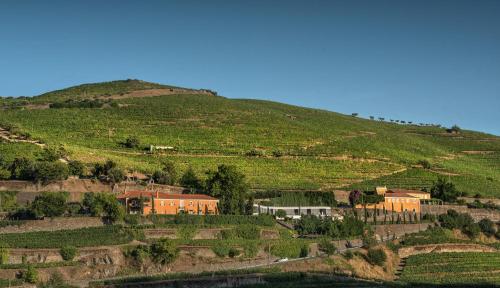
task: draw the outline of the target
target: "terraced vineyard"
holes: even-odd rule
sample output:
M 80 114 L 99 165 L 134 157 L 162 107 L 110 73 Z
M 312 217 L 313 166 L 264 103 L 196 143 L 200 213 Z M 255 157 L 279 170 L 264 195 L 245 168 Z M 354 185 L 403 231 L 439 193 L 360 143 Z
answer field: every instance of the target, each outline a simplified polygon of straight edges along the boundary
M 463 131 L 458 134 L 447 133 L 444 128 L 407 125 L 368 120 L 317 109 L 310 109 L 266 101 L 233 99 L 207 94 L 191 94 L 120 98 L 113 99 L 114 104 L 99 108 L 72 108 L 50 109 L 46 103 L 61 103 L 70 99 L 77 101 L 110 95 L 173 87 L 141 81 L 132 80 L 82 85 L 47 93 L 33 98 L 13 99 L 0 99 L 0 126 L 13 126 L 17 132 L 30 135 L 52 147 L 63 145 L 70 153 L 70 158 L 82 160 L 88 164 L 109 158 L 115 160 L 124 168 L 149 173 L 160 167 L 160 163 L 166 159 L 174 161 L 181 171 L 190 166 L 203 177 L 206 170 L 215 168 L 219 164 L 233 164 L 245 172 L 252 188 L 269 189 L 325 189 L 342 188 L 360 182 L 371 189 L 375 183 L 399 186 L 406 186 L 399 179 L 407 176 L 413 188 L 429 187 L 439 173 L 449 173 L 462 191 L 500 197 L 500 137 L 471 131 Z M 24 143 L 0 143 L 0 153 L 9 160 L 17 156 L 33 157 L 41 147 Z M 430 161 L 436 171 L 418 170 L 403 171 L 423 159 Z M 175 150 L 159 154 L 150 154 L 145 151 L 150 145 L 173 146 Z M 137 137 L 142 145 L 136 149 L 128 149 L 119 144 L 131 135 Z M 34 109 L 32 105 L 47 105 Z
M 470 252 L 465 252 L 461 253 L 435 253 L 415 255 L 408 258 L 400 279 L 401 282 L 416 284 L 448 284 L 473 285 L 490 284 L 500 285 L 500 252 L 492 253 Z

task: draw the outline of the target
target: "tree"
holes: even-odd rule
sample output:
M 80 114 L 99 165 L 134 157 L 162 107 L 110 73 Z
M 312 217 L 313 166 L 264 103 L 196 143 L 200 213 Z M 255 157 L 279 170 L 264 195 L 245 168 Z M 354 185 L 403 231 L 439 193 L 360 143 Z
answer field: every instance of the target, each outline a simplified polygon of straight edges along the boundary
M 31 205 L 31 209 L 37 217 L 57 217 L 63 215 L 66 210 L 66 202 L 69 194 L 62 192 L 44 192 L 40 195 L 36 196 L 34 200 Z
M 168 239 L 161 239 L 151 245 L 150 249 L 152 258 L 154 262 L 164 265 L 173 262 L 177 257 L 179 253 L 179 249 L 176 246 L 174 242 Z
M 84 164 L 81 162 L 76 160 L 72 160 L 68 162 L 68 166 L 69 174 L 72 175 L 81 177 L 84 176 L 85 168 Z
M 318 244 L 319 248 L 319 250 L 325 253 L 329 256 L 335 254 L 335 253 L 337 249 L 335 245 L 330 241 L 332 240 L 326 237 L 324 237 L 320 239 Z
M 440 199 L 446 202 L 455 202 L 460 193 L 456 190 L 455 186 L 452 182 L 448 182 L 445 178 L 441 177 L 439 177 L 437 181 L 438 182 L 435 182 L 431 189 L 431 194 L 432 198 L 435 198 Z
M 123 218 L 124 214 L 124 210 L 113 194 L 105 193 L 92 193 L 86 193 L 82 202 L 82 205 L 85 212 L 93 216 L 103 217 L 111 222 L 115 222 Z
M 351 115 L 352 117 L 356 117 L 360 114 L 356 113 L 352 113 Z
M 370 120 L 374 120 L 375 117 L 373 116 L 369 116 Z
M 484 218 L 478 222 L 478 224 L 482 232 L 487 236 L 491 236 L 495 235 L 495 225 L 490 219 L 486 218 Z
M 62 158 L 66 157 L 67 153 L 65 149 L 62 146 L 57 149 L 53 148 L 46 148 L 41 151 L 38 155 L 38 160 L 43 161 L 54 162 Z
M 245 205 L 248 192 L 248 186 L 246 182 L 245 175 L 238 171 L 236 167 L 222 164 L 218 167 L 217 171 L 209 171 L 206 183 L 206 189 L 208 194 L 219 199 L 219 207 L 220 213 L 238 215 L 245 214 Z
M 129 136 L 125 141 L 123 144 L 125 147 L 130 148 L 135 148 L 139 147 L 140 143 L 140 140 L 135 136 Z
M 33 181 L 44 184 L 44 185 L 54 181 L 60 180 L 64 180 L 68 178 L 69 174 L 68 166 L 61 162 L 53 162 L 44 161 L 40 162 L 36 162 L 32 173 Z
M 91 171 L 93 177 L 100 179 L 104 178 L 105 180 L 113 183 L 117 183 L 121 181 L 125 178 L 125 174 L 122 169 L 119 168 L 115 162 L 111 160 L 107 160 L 104 164 L 96 163 Z
M 9 165 L 8 170 L 10 171 L 12 180 L 13 179 L 20 180 L 32 180 L 33 178 L 33 170 L 34 170 L 33 166 L 34 166 L 33 162 L 29 159 L 23 157 L 21 158 L 15 158 L 13 162 Z
M 425 169 L 429 169 L 431 168 L 431 164 L 427 159 L 424 159 L 420 160 L 416 163 L 420 165 Z
M 162 170 L 158 170 L 153 173 L 153 179 L 156 183 L 160 184 L 169 185 L 173 185 L 176 183 L 177 179 L 177 171 L 175 165 L 172 161 L 164 161 Z
M 180 185 L 191 189 L 191 192 L 201 189 L 201 182 L 192 168 L 193 167 L 189 167 L 182 176 L 180 180 Z
M 248 198 L 247 202 L 246 200 L 245 210 L 245 214 L 248 215 L 253 215 L 254 198 L 253 195 L 250 195 Z

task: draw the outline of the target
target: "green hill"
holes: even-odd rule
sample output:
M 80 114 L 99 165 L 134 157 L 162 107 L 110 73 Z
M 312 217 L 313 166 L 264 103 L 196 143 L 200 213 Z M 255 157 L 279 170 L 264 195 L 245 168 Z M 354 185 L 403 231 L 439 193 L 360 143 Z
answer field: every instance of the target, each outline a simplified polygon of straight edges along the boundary
M 390 123 L 363 119 L 322 110 L 305 108 L 267 101 L 231 99 L 187 89 L 135 80 L 127 80 L 93 84 L 87 84 L 47 93 L 31 98 L 0 100 L 0 127 L 14 127 L 15 134 L 26 133 L 50 146 L 62 145 L 71 153 L 69 157 L 90 163 L 108 158 L 115 160 L 128 169 L 149 173 L 158 167 L 163 159 L 172 159 L 182 171 L 191 165 L 200 174 L 223 163 L 236 165 L 246 174 L 253 188 L 270 189 L 324 189 L 366 187 L 385 183 L 401 187 L 416 188 L 429 186 L 440 174 L 450 178 L 461 190 L 473 195 L 477 193 L 496 197 L 500 196 L 500 137 L 472 131 L 449 133 L 444 128 Z M 0 152 L 10 159 L 20 155 L 34 155 L 40 147 L 27 143 L 5 143 L 0 143 Z M 86 99 L 102 99 L 107 102 L 99 108 L 50 108 L 46 104 L 72 101 L 77 103 Z M 142 149 L 128 149 L 119 145 L 130 135 L 140 138 Z M 150 145 L 173 146 L 176 150 L 158 154 L 149 154 L 144 150 Z M 148 92 L 138 98 L 132 91 L 152 91 L 152 89 L 165 89 L 170 95 L 147 97 Z M 415 166 L 420 160 L 427 160 L 432 164 L 429 171 Z M 175 89 L 183 89 L 178 95 Z

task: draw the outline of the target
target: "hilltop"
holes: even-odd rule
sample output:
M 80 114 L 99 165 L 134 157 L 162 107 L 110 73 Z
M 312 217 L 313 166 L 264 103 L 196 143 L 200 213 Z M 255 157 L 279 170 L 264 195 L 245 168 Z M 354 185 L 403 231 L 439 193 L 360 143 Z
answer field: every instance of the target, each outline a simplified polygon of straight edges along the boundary
M 397 124 L 383 121 L 369 120 L 328 111 L 300 107 L 267 101 L 244 99 L 230 99 L 219 96 L 213 91 L 184 88 L 135 80 L 123 80 L 102 83 L 86 84 L 46 93 L 32 97 L 1 99 L 0 128 L 8 128 L 10 134 L 0 145 L 0 153 L 9 159 L 20 155 L 34 157 L 42 144 L 57 147 L 61 145 L 70 153 L 70 157 L 90 163 L 110 158 L 131 170 L 149 173 L 158 168 L 162 160 L 171 159 L 183 170 L 190 166 L 201 175 L 223 163 L 236 165 L 247 175 L 251 186 L 256 189 L 319 189 L 323 190 L 361 188 L 370 188 L 374 185 L 386 183 L 403 188 L 427 188 L 441 175 L 449 177 L 459 189 L 473 195 L 477 193 L 500 197 L 500 137 L 483 133 L 463 130 L 452 133 L 441 127 Z M 141 144 L 141 149 L 128 149 L 120 145 L 128 136 L 137 136 Z M 171 146 L 175 149 L 159 154 L 149 154 L 146 150 L 150 145 Z M 20 140 L 23 134 L 39 145 Z M 427 162 L 431 165 L 424 169 L 421 164 Z

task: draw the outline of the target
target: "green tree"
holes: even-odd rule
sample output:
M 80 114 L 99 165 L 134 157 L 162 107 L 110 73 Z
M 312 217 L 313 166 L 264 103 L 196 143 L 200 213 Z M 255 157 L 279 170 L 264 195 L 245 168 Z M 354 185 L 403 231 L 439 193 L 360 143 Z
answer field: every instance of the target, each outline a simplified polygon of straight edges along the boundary
M 54 162 L 62 158 L 66 157 L 67 153 L 65 149 L 62 146 L 57 149 L 53 148 L 46 148 L 41 151 L 38 155 L 38 160 L 42 161 L 53 162 Z
M 184 187 L 190 188 L 191 192 L 197 191 L 197 190 L 201 189 L 201 182 L 192 168 L 193 167 L 189 167 L 182 176 L 180 180 L 180 185 Z
M 68 162 L 68 166 L 69 174 L 72 175 L 81 177 L 84 176 L 85 171 L 85 167 L 83 163 L 79 161 L 75 160 L 72 160 Z
M 111 222 L 115 222 L 119 220 L 123 219 L 125 213 L 124 209 L 113 194 L 105 193 L 86 193 L 82 202 L 83 209 L 89 214 L 93 216 L 102 217 Z
M 219 199 L 219 209 L 222 214 L 229 214 L 238 215 L 245 214 L 245 205 L 248 192 L 248 186 L 244 174 L 240 173 L 234 166 L 220 165 L 216 171 L 208 172 L 208 175 L 206 183 L 206 187 L 208 194 Z
M 484 218 L 478 222 L 478 224 L 481 230 L 484 234 L 488 236 L 492 236 L 495 235 L 495 224 L 490 219 L 486 218 Z
M 68 178 L 69 174 L 68 166 L 64 163 L 60 162 L 53 162 L 44 161 L 40 162 L 36 162 L 34 166 L 33 175 L 33 181 L 44 184 L 51 183 L 49 182 L 60 180 L 64 180 Z
M 66 210 L 66 203 L 68 196 L 68 194 L 64 192 L 44 192 L 40 195 L 36 196 L 34 200 L 31 204 L 31 209 L 37 217 L 57 217 L 63 215 Z
M 13 179 L 20 180 L 32 180 L 33 178 L 34 163 L 30 159 L 22 157 L 23 158 L 15 158 L 13 162 L 9 165 L 8 170 L 10 171 L 12 180 Z
M 276 212 L 275 216 L 278 218 L 285 218 L 286 216 L 286 211 L 282 209 L 278 209 Z
M 435 182 L 431 189 L 431 194 L 432 198 L 435 198 L 440 199 L 446 202 L 454 202 L 460 194 L 456 189 L 455 186 L 452 182 L 448 182 L 445 178 L 441 177 L 439 177 L 437 181 L 438 182 Z
M 154 262 L 164 265 L 173 262 L 177 257 L 179 253 L 179 249 L 177 247 L 174 242 L 168 239 L 162 239 L 152 244 L 150 249 L 152 258 Z

